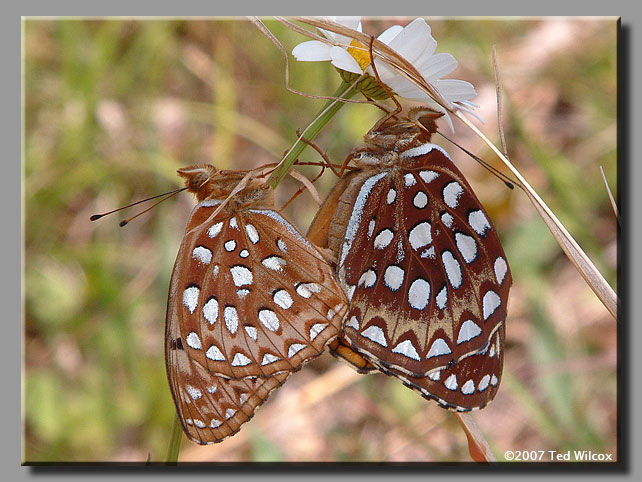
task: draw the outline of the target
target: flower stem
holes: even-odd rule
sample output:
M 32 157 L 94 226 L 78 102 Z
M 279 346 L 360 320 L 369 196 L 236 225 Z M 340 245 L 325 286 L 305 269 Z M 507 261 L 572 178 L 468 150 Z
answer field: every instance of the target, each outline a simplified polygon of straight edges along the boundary
M 279 166 L 265 182 L 275 188 L 287 174 L 290 168 L 308 145 L 302 140 L 303 136 L 307 141 L 312 141 L 330 120 L 346 103 L 339 99 L 334 99 L 327 102 L 316 116 L 314 121 L 310 124 L 301 137 L 294 144 L 280 163 Z M 334 94 L 334 97 L 348 99 L 354 96 L 358 91 L 357 87 L 350 84 L 344 81 Z
M 166 459 L 166 465 L 176 465 L 178 461 L 179 454 L 183 431 L 181 428 L 179 420 L 177 415 L 175 415 L 171 433 L 170 438 L 170 442 Z

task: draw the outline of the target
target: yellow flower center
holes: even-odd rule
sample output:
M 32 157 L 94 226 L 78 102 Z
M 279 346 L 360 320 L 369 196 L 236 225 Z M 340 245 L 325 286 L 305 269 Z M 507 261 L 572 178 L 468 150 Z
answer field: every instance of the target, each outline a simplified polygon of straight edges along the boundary
M 348 47 L 347 51 L 357 62 L 360 66 L 363 71 L 367 69 L 370 64 L 372 60 L 368 47 L 366 47 L 361 43 L 353 39 L 350 44 L 350 47 Z

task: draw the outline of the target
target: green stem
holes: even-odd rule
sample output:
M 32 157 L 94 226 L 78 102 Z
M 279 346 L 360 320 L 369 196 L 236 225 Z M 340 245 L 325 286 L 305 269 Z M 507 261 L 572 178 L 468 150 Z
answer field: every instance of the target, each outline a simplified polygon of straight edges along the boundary
M 334 99 L 327 102 L 316 116 L 316 120 L 306 131 L 303 137 L 308 141 L 312 141 L 330 120 L 346 103 L 338 99 Z M 290 168 L 308 145 L 299 137 L 285 158 L 281 162 L 280 167 L 273 172 L 267 182 L 274 188 L 279 184 L 282 179 L 286 176 Z M 356 86 L 349 90 L 351 84 L 344 81 L 335 92 L 334 97 L 341 97 L 345 99 L 351 98 L 359 91 Z
M 178 461 L 179 454 L 183 431 L 180 425 L 180 423 L 177 415 L 175 415 L 171 433 L 170 438 L 170 442 L 166 459 L 166 465 L 176 465 Z

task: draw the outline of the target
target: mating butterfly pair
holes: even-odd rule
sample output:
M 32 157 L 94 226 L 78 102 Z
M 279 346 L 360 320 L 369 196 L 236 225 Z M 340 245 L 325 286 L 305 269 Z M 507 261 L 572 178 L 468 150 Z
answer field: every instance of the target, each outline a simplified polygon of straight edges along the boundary
M 434 110 L 411 110 L 408 119 L 386 119 L 365 135 L 366 145 L 353 151 L 349 159 L 358 169 L 341 179 L 317 214 L 306 239 L 274 209 L 271 194 L 254 180 L 230 198 L 228 205 L 220 207 L 242 176 L 224 174 L 207 165 L 178 170 L 200 202 L 191 216 L 170 283 L 166 330 L 166 360 L 170 386 L 184 430 L 192 441 L 203 444 L 217 442 L 236 432 L 264 400 L 291 374 L 317 355 L 332 341 L 331 351 L 363 372 L 379 369 L 445 407 L 458 410 L 482 408 L 495 396 L 501 376 L 507 298 L 511 280 L 507 262 L 495 230 L 466 180 L 442 149 L 428 141 L 436 130 Z M 311 242 L 330 249 L 338 259 L 335 270 Z

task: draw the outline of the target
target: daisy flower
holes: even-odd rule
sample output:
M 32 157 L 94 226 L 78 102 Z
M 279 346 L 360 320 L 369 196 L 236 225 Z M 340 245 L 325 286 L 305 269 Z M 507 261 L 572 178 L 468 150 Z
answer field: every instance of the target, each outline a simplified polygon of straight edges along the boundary
M 466 81 L 455 79 L 441 79 L 456 69 L 458 62 L 450 53 L 435 53 L 437 43 L 431 34 L 431 29 L 424 19 L 419 18 L 414 20 L 406 26 L 394 25 L 383 32 L 378 39 L 411 63 L 423 77 L 430 84 L 447 100 L 459 108 L 468 112 L 477 106 L 470 101 L 477 95 L 473 85 Z M 368 92 L 361 88 L 365 95 L 374 98 L 383 98 L 387 96 L 384 89 L 377 85 L 379 92 L 374 92 L 372 85 L 375 75 L 371 65 L 371 59 L 367 47 L 349 37 L 320 29 L 324 36 L 337 46 L 318 41 L 306 41 L 296 46 L 291 52 L 298 61 L 330 61 L 339 71 L 346 82 L 353 81 L 365 71 L 369 76 Z M 436 103 L 430 96 L 379 58 L 374 61 L 380 78 L 396 95 L 410 100 L 422 102 L 439 111 L 446 113 L 443 107 Z M 362 32 L 360 17 L 328 17 L 330 20 L 357 31 Z

